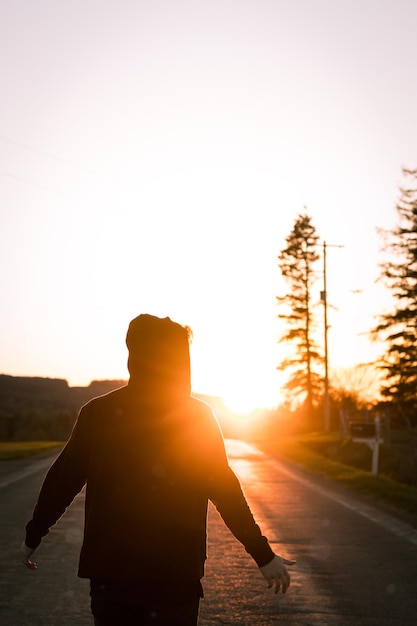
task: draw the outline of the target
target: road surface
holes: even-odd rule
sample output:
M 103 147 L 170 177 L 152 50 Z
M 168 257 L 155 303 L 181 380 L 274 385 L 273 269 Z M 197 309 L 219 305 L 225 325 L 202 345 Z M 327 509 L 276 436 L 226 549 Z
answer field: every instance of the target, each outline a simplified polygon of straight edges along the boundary
M 224 525 L 212 506 L 209 513 L 209 555 L 204 583 L 205 597 L 201 605 L 199 625 L 310 626 L 392 626 L 417 624 L 417 531 L 369 506 L 359 503 L 337 489 L 326 488 L 304 473 L 266 456 L 246 443 L 228 441 L 228 449 L 232 465 L 239 476 L 257 521 L 277 552 L 297 560 L 297 564 L 291 568 L 292 584 L 286 595 L 275 595 L 269 590 L 252 560 Z M 24 524 L 30 517 L 36 496 L 50 459 L 0 463 L 0 625 L 5 626 L 92 626 L 89 604 L 89 583 L 76 577 L 77 562 L 82 533 L 83 495 L 79 496 L 37 552 L 38 570 L 33 573 L 18 562 L 18 550 L 22 541 Z

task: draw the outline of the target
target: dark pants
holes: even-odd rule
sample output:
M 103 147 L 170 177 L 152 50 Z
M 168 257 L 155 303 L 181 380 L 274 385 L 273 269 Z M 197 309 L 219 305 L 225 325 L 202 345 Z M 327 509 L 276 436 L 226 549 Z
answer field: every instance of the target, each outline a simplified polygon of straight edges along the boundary
M 203 594 L 200 582 L 182 583 L 157 583 L 109 581 L 91 580 L 91 608 L 94 618 L 94 626 L 197 626 L 199 602 Z

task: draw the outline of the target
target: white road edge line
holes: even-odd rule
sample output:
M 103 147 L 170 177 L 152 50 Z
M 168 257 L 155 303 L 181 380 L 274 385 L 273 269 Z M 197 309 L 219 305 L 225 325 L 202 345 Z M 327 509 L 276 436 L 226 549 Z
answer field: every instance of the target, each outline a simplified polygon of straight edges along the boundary
M 12 473 L 4 478 L 0 479 L 0 488 L 6 487 L 13 483 L 23 479 L 39 471 L 49 468 L 53 461 L 55 457 L 51 457 L 49 458 L 40 460 L 32 463 L 18 471 Z
M 417 546 L 417 530 L 410 525 L 387 514 L 367 504 L 350 499 L 335 493 L 334 491 L 324 488 L 311 480 L 301 476 L 297 473 L 290 470 L 285 464 L 269 458 L 270 463 L 278 465 L 281 471 L 309 488 L 355 512 L 390 531 L 399 537 L 405 539 L 413 544 Z

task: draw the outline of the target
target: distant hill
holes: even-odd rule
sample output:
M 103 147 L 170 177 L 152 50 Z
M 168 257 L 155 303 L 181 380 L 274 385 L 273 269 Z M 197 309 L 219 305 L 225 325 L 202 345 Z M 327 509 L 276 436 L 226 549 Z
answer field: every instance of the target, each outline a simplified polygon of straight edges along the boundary
M 78 411 L 83 404 L 95 396 L 101 395 L 125 384 L 127 381 L 115 380 L 92 381 L 87 387 L 70 387 L 65 379 L 57 379 L 37 377 L 18 377 L 1 374 L 0 379 L 0 413 L 17 414 L 21 415 L 36 410 L 41 410 L 46 412 L 67 410 L 72 411 Z
M 80 408 L 91 399 L 125 385 L 127 381 L 123 380 L 95 380 L 85 387 L 70 387 L 65 379 L 58 379 L 38 377 L 22 377 L 0 374 L 0 440 L 67 440 Z M 220 422 L 228 417 L 229 413 L 225 407 L 221 398 L 202 394 L 194 394 L 213 407 Z
M 92 381 L 87 387 L 70 387 L 65 379 L 57 379 L 37 377 L 18 377 L 0 374 L 0 440 L 21 440 L 48 439 L 65 440 L 69 435 L 79 410 L 81 406 L 96 396 L 104 394 L 125 384 L 127 381 L 117 380 Z

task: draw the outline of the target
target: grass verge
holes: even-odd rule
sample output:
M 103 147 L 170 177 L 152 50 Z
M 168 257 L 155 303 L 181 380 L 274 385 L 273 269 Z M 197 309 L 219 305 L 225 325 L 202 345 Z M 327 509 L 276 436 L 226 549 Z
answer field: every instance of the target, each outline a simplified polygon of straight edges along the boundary
M 42 441 L 40 442 L 0 442 L 0 461 L 12 460 L 26 458 L 40 454 L 48 451 L 52 451 L 62 447 L 64 442 L 58 442 Z
M 331 446 L 338 439 L 335 435 L 309 434 L 310 435 L 282 437 L 278 440 L 260 441 L 256 442 L 261 449 L 272 456 L 278 455 L 317 475 L 326 477 L 350 489 L 354 492 L 370 499 L 400 513 L 404 514 L 413 525 L 417 525 L 417 488 L 397 482 L 391 478 L 383 475 L 374 476 L 371 472 L 352 467 L 335 459 L 330 459 L 311 448 L 320 447 L 319 443 Z

